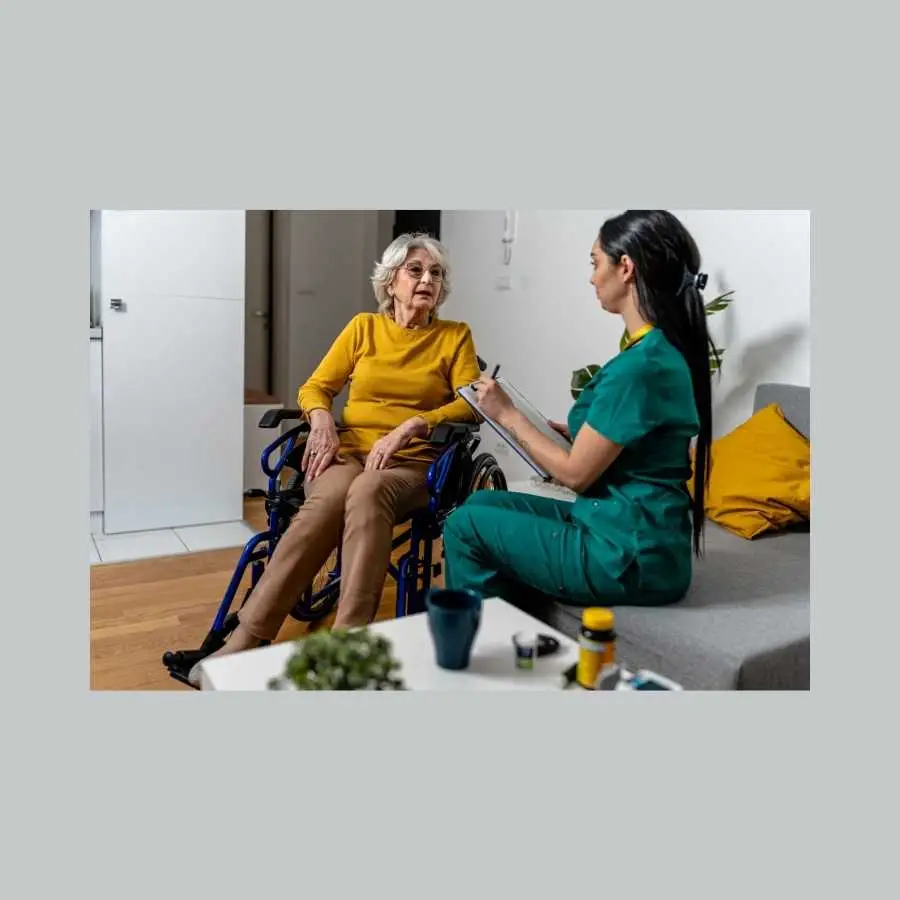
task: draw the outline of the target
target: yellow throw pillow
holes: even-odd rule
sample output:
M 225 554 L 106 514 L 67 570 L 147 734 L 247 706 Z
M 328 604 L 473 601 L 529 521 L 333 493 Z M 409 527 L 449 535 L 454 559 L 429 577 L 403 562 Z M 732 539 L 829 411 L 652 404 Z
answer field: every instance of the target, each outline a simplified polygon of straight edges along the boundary
M 810 481 L 811 449 L 809 440 L 790 425 L 778 404 L 771 404 L 757 412 L 740 426 L 712 443 L 710 474 L 705 504 L 708 517 L 719 525 L 748 540 L 798 524 L 810 518 Z M 693 478 L 690 487 L 693 496 Z

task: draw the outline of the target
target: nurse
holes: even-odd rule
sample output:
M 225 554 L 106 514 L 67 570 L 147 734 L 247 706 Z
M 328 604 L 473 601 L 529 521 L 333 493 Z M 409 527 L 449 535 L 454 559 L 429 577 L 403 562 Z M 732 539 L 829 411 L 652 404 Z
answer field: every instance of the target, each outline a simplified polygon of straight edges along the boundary
M 712 430 L 710 356 L 716 352 L 709 336 L 701 291 L 707 278 L 700 273 L 701 257 L 694 239 L 676 217 L 664 210 L 629 210 L 604 222 L 591 249 L 592 284 L 603 310 L 622 318 L 630 343 L 592 378 L 569 413 L 567 425 L 550 423 L 573 441 L 569 450 L 562 449 L 531 425 L 494 381 L 483 376 L 476 387 L 480 409 L 502 424 L 537 462 L 578 495 L 574 503 L 522 494 L 488 491 L 475 493 L 448 518 L 444 533 L 448 587 L 473 589 L 484 596 L 499 596 L 517 605 L 548 598 L 579 606 L 662 605 L 678 601 L 686 594 L 692 578 L 692 554 L 701 555 L 706 483 Z M 692 472 L 691 443 L 695 437 L 696 488 L 692 497 L 686 486 Z

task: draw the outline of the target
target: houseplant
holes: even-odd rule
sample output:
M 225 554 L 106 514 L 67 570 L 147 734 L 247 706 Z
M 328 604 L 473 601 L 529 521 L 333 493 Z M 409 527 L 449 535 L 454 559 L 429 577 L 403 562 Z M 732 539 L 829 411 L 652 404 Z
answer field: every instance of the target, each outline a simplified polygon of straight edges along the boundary
M 602 367 L 595 364 L 589 364 L 574 371 L 571 378 L 570 387 L 573 399 L 577 399 L 588 383 Z M 707 317 L 724 310 L 731 304 L 734 298 L 734 291 L 729 291 L 704 304 Z M 725 350 L 721 348 L 716 348 L 717 356 L 710 352 L 709 359 L 710 373 L 712 374 L 719 370 Z M 620 340 L 619 350 L 624 350 L 628 342 L 629 336 L 626 330 Z
M 391 644 L 387 639 L 366 629 L 337 630 L 316 632 L 298 641 L 294 652 L 287 661 L 283 674 L 269 681 L 269 689 L 306 690 L 404 690 L 404 684 L 398 673 L 401 664 L 393 657 Z

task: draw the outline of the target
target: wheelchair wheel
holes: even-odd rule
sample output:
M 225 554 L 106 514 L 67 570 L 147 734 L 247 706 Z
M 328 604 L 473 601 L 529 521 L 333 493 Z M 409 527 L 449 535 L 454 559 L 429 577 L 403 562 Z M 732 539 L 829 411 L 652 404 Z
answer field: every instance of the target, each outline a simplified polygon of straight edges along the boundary
M 332 574 L 338 565 L 338 556 L 336 548 L 329 557 L 326 563 L 314 578 L 311 589 L 305 591 L 295 604 L 291 611 L 291 617 L 298 621 L 308 623 L 318 622 L 328 616 L 336 605 L 340 592 L 339 584 L 332 584 Z M 314 602 L 312 598 L 320 594 Z
M 501 491 L 507 489 L 507 480 L 496 458 L 492 454 L 484 453 L 475 457 L 470 478 L 468 494 L 481 490 L 490 490 Z
M 312 592 L 315 594 L 325 589 L 329 582 L 338 565 L 338 549 L 333 550 L 325 564 L 319 572 L 315 576 L 312 587 Z
M 294 492 L 302 494 L 302 487 L 304 476 L 301 472 L 292 470 L 285 474 L 280 490 L 285 493 Z

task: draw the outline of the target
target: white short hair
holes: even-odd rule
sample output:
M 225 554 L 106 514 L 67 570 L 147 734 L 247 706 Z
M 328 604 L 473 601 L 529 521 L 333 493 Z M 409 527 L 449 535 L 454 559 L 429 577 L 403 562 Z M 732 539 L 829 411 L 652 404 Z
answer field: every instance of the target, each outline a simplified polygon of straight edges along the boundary
M 380 262 L 376 262 L 371 280 L 379 312 L 393 316 L 393 299 L 387 291 L 398 270 L 406 261 L 410 252 L 417 249 L 422 249 L 432 256 L 441 267 L 444 273 L 434 314 L 437 318 L 437 310 L 446 300 L 450 293 L 451 287 L 449 273 L 448 254 L 441 242 L 426 233 L 409 233 L 398 236 L 385 250 Z

